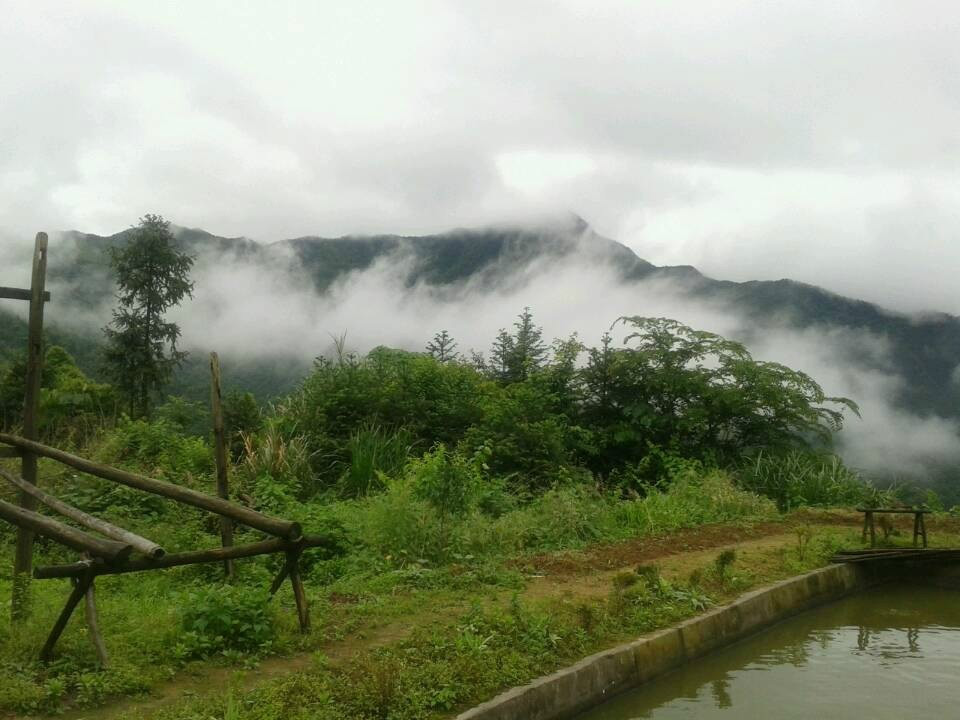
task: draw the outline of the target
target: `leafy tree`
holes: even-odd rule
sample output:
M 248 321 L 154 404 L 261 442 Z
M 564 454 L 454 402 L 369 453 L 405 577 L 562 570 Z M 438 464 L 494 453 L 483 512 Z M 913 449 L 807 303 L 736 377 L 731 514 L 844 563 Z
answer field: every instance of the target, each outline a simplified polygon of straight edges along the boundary
M 439 442 L 454 446 L 481 417 L 481 398 L 498 388 L 470 366 L 459 363 L 442 363 L 429 356 L 379 346 L 363 357 L 344 354 L 331 359 L 319 358 L 312 373 L 285 405 L 290 409 L 282 420 L 284 434 L 305 436 L 314 459 L 315 471 L 322 481 L 332 484 L 353 460 L 349 447 L 358 448 L 372 438 L 370 429 L 378 429 L 381 439 L 392 438 L 403 429 L 410 434 L 408 445 L 423 448 Z
M 81 439 L 102 425 L 114 413 L 115 397 L 110 386 L 91 381 L 77 366 L 72 356 L 58 345 L 47 345 L 41 379 L 40 414 L 40 432 L 45 439 L 63 438 Z M 25 356 L 21 355 L 6 367 L 0 367 L 0 428 L 14 428 L 22 419 L 26 366 Z
M 147 214 L 133 231 L 126 247 L 109 249 L 110 264 L 119 289 L 112 322 L 103 330 L 107 341 L 104 357 L 106 370 L 118 390 L 127 401 L 131 417 L 149 416 L 152 398 L 160 392 L 187 354 L 176 349 L 181 330 L 176 324 L 165 320 L 165 312 L 180 303 L 184 297 L 192 297 L 193 284 L 188 277 L 194 258 L 178 250 L 168 222 L 158 215 Z
M 635 330 L 625 337 L 626 349 L 612 350 L 607 342 L 601 349 L 592 351 L 583 380 L 588 393 L 584 408 L 585 421 L 600 433 L 604 466 L 637 461 L 650 445 L 669 449 L 687 457 L 732 458 L 745 451 L 761 447 L 793 447 L 830 442 L 832 434 L 842 427 L 844 407 L 858 414 L 858 408 L 850 399 L 826 396 L 821 387 L 806 374 L 776 363 L 754 360 L 743 345 L 708 332 L 694 330 L 678 322 L 663 318 L 627 317 L 617 321 Z
M 429 354 L 441 362 L 451 362 L 457 360 L 460 354 L 456 351 L 457 343 L 449 334 L 445 329 L 440 332 L 435 334 L 432 340 L 426 344 L 426 349 Z
M 521 493 L 549 487 L 565 476 L 574 465 L 574 450 L 582 444 L 583 431 L 578 427 L 572 426 L 568 418 L 557 410 L 556 400 L 540 377 L 498 388 L 499 392 L 489 394 L 482 399 L 482 416 L 467 432 L 463 441 L 465 449 L 474 452 L 488 449 L 486 462 L 492 474 L 506 480 L 511 488 Z

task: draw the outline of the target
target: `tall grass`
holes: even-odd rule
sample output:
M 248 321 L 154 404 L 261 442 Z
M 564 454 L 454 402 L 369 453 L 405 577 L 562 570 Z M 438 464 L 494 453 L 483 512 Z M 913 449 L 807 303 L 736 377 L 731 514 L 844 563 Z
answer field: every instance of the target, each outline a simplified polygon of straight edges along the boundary
M 343 506 L 352 541 L 399 565 L 414 561 L 438 565 L 455 556 L 472 560 L 501 559 L 525 552 L 535 552 L 581 547 L 591 542 L 619 540 L 716 522 L 773 517 L 777 511 L 772 501 L 735 486 L 727 473 L 715 471 L 701 477 L 679 481 L 665 491 L 653 490 L 645 497 L 629 500 L 582 485 L 572 485 L 555 488 L 523 506 L 493 517 L 474 507 L 471 511 L 449 519 L 447 527 L 442 524 L 435 509 L 419 497 L 408 481 L 390 481 L 385 491 L 362 502 Z
M 743 463 L 736 471 L 738 484 L 743 488 L 773 499 L 781 511 L 788 511 L 803 506 L 837 507 L 877 501 L 883 494 L 866 481 L 855 471 L 845 466 L 838 456 L 827 453 L 816 453 L 795 450 L 784 453 L 769 453 L 761 451 Z
M 338 490 L 346 497 L 364 497 L 384 487 L 384 477 L 396 474 L 401 470 L 409 457 L 414 445 L 413 436 L 403 428 L 392 432 L 378 425 L 370 424 L 357 429 L 350 437 L 346 447 L 348 460 L 334 462 L 335 467 L 342 468 L 338 483 Z

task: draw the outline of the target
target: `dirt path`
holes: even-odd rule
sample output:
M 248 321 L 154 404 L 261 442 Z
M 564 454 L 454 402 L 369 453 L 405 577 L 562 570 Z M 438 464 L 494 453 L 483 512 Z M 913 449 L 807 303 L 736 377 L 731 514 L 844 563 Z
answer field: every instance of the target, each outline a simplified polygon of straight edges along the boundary
M 603 596 L 609 592 L 611 578 L 619 572 L 635 568 L 638 564 L 655 561 L 666 578 L 687 577 L 693 570 L 706 566 L 722 549 L 735 548 L 743 564 L 749 566 L 769 561 L 771 550 L 792 545 L 797 540 L 791 526 L 804 522 L 826 525 L 854 525 L 857 518 L 849 514 L 824 516 L 819 513 L 814 517 L 794 518 L 789 521 L 743 524 L 710 525 L 672 533 L 595 546 L 579 551 L 537 555 L 517 562 L 514 566 L 531 576 L 522 596 L 532 599 L 560 598 L 574 600 Z M 117 720 L 130 714 L 146 717 L 185 698 L 219 692 L 228 687 L 249 688 L 268 680 L 313 667 L 316 654 L 322 654 L 328 664 L 343 664 L 361 652 L 402 640 L 417 628 L 455 619 L 468 609 L 468 604 L 447 606 L 438 612 L 432 608 L 394 620 L 382 626 L 348 634 L 342 639 L 325 643 L 314 652 L 264 659 L 255 669 L 207 668 L 182 673 L 171 681 L 155 687 L 149 695 L 123 699 L 99 708 L 69 711 L 55 717 L 67 720 Z M 497 603 L 510 593 L 496 593 L 489 600 Z

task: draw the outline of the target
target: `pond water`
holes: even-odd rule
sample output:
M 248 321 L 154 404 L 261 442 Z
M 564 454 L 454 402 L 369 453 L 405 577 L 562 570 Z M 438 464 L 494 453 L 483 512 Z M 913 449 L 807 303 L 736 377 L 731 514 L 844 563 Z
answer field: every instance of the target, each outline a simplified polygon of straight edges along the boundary
M 742 642 L 713 653 L 636 690 L 624 694 L 583 715 L 577 720 L 626 720 L 649 717 L 655 720 L 733 718 L 776 720 L 823 720 L 840 719 L 901 720 L 906 717 L 960 718 L 960 592 L 923 587 L 880 587 L 797 616 Z

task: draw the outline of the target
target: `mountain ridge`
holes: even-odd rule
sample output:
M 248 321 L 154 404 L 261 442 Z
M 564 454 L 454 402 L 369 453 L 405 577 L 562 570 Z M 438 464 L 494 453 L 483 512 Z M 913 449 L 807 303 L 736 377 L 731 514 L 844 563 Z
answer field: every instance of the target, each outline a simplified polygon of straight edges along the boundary
M 383 260 L 405 273 L 405 286 L 451 287 L 469 282 L 490 290 L 519 276 L 523 270 L 564 259 L 607 264 L 628 284 L 654 280 L 668 280 L 694 301 L 728 305 L 752 320 L 755 336 L 768 329 L 772 317 L 797 329 L 828 327 L 870 332 L 889 341 L 891 369 L 904 381 L 897 401 L 912 412 L 960 419 L 960 392 L 954 379 L 960 352 L 960 319 L 945 312 L 913 316 L 792 279 L 737 281 L 709 278 L 691 265 L 657 266 L 640 257 L 631 248 L 596 233 L 583 219 L 573 214 L 563 222 L 533 226 L 517 224 L 457 229 L 433 235 L 348 235 L 339 237 L 305 236 L 261 244 L 243 236 L 228 238 L 197 228 L 175 227 L 176 238 L 212 273 L 229 261 L 240 260 L 286 273 L 323 295 L 336 283 Z M 112 301 L 113 289 L 104 249 L 124 242 L 132 228 L 107 236 L 71 231 L 59 234 L 49 256 L 50 285 L 66 293 L 69 302 L 80 307 L 96 307 Z M 52 335 L 62 334 L 75 353 L 78 335 L 58 326 L 55 314 L 49 320 Z M 9 340 L 16 334 L 7 315 L 0 355 L 16 350 Z M 289 389 L 295 379 L 279 383 L 275 390 Z M 84 359 L 91 354 L 86 351 L 76 353 Z M 84 360 L 85 369 L 92 371 L 91 362 Z M 741 339 L 750 344 L 750 331 Z M 270 394 L 270 388 L 260 388 L 261 394 Z

